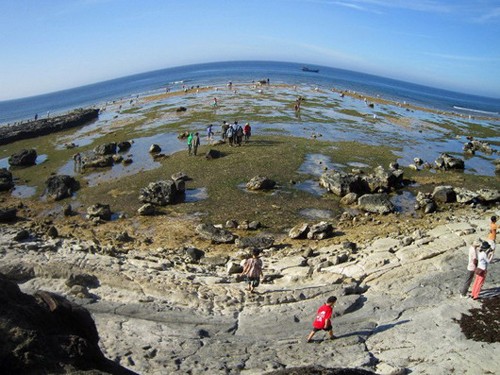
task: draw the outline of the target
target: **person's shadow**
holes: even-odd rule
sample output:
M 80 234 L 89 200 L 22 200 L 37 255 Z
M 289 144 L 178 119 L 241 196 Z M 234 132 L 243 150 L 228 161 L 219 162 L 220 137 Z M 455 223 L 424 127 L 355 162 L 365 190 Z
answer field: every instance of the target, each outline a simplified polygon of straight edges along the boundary
M 338 339 L 347 337 L 356 336 L 364 336 L 368 337 L 378 333 L 386 331 L 398 325 L 403 324 L 404 324 L 410 321 L 409 319 L 401 321 L 395 323 L 385 324 L 378 326 L 371 330 L 369 329 L 357 331 L 340 335 L 336 335 Z

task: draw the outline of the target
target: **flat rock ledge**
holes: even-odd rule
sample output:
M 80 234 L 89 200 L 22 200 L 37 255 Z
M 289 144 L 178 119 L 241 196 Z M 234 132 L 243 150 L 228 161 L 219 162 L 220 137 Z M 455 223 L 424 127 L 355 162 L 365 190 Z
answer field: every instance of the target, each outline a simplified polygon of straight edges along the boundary
M 103 355 L 115 363 L 139 374 L 205 373 L 210 374 L 354 374 L 375 373 L 380 375 L 403 374 L 495 373 L 500 367 L 500 342 L 487 343 L 466 339 L 457 320 L 472 309 L 481 307 L 481 301 L 460 298 L 458 292 L 464 280 L 468 246 L 479 237 L 484 237 L 489 217 L 500 211 L 471 210 L 465 217 L 449 216 L 430 230 L 419 230 L 411 235 L 397 234 L 350 246 L 294 240 L 287 237 L 278 238 L 261 252 L 264 268 L 264 277 L 255 294 L 247 293 L 240 274 L 231 274 L 228 265 L 239 266 L 247 250 L 236 247 L 222 256 L 214 252 L 213 228 L 207 228 L 207 245 L 202 251 L 160 248 L 111 254 L 97 242 L 68 238 L 47 238 L 25 229 L 25 235 L 19 237 L 20 227 L 0 225 L 0 271 L 10 280 L 15 280 L 23 292 L 32 294 L 42 289 L 60 295 L 90 311 L 95 322 Z M 326 340 L 324 332 L 318 332 L 311 344 L 305 341 L 317 309 L 331 294 L 338 297 L 333 324 L 336 340 Z M 499 262 L 492 262 L 481 298 L 498 297 Z
M 8 144 L 20 140 L 27 139 L 49 134 L 85 124 L 97 118 L 99 114 L 99 109 L 78 109 L 68 114 L 25 122 L 20 124 L 0 127 L 0 145 Z

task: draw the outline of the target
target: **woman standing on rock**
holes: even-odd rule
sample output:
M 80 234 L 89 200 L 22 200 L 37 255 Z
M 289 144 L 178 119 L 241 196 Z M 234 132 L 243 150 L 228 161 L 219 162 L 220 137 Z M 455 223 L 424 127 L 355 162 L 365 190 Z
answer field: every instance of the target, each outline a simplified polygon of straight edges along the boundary
M 467 275 L 464 283 L 460 291 L 461 297 L 466 297 L 470 286 L 474 278 L 475 270 L 477 266 L 478 260 L 478 249 L 481 247 L 482 241 L 478 240 L 475 240 L 472 245 L 469 249 L 468 261 L 467 270 Z
M 242 275 L 246 275 L 246 280 L 248 284 L 247 290 L 253 293 L 255 288 L 260 284 L 260 277 L 263 277 L 263 273 L 262 271 L 263 267 L 263 263 L 259 256 L 260 253 L 258 249 L 254 249 L 252 253 L 252 257 L 246 260 L 244 264 L 243 269 Z
M 486 276 L 487 272 L 487 267 L 490 261 L 493 254 L 493 251 L 486 251 L 490 249 L 488 242 L 483 242 L 479 249 L 478 258 L 478 264 L 475 271 L 475 278 L 471 294 L 473 299 L 476 300 L 478 299 L 481 289 L 485 281 Z

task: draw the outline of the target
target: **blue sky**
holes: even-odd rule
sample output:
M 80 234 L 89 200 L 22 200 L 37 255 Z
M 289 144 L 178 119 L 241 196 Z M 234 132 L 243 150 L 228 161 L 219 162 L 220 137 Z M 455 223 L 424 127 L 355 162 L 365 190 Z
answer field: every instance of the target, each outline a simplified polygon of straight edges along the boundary
M 50 92 L 142 72 L 195 63 L 235 60 L 270 60 L 316 64 L 358 71 L 463 92 L 500 98 L 500 0 L 233 0 L 1 0 L 0 5 L 0 101 Z

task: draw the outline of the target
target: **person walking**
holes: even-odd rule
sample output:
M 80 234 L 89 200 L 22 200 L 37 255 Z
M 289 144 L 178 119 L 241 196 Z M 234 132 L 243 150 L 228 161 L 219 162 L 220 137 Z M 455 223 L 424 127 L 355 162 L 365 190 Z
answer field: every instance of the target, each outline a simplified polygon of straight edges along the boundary
M 195 157 L 197 154 L 197 150 L 200 145 L 200 139 L 199 134 L 197 131 L 194 136 L 192 141 L 193 145 L 193 153 Z
M 243 266 L 242 275 L 245 275 L 248 286 L 247 285 L 247 290 L 254 294 L 255 288 L 259 286 L 260 282 L 260 278 L 264 276 L 262 271 L 263 267 L 263 263 L 259 256 L 260 253 L 258 249 L 254 249 L 252 253 L 252 257 L 246 260 Z
M 307 338 L 307 342 L 310 343 L 312 339 L 316 332 L 323 330 L 327 332 L 330 340 L 335 339 L 331 322 L 331 320 L 333 313 L 333 307 L 337 301 L 337 297 L 332 296 L 327 299 L 325 304 L 321 306 L 318 310 L 315 318 L 313 322 L 313 329 L 310 333 Z
M 497 224 L 497 217 L 493 215 L 490 219 L 490 225 L 488 237 L 487 241 L 489 244 L 492 250 L 493 254 L 494 254 L 496 247 L 496 235 L 498 227 Z
M 207 141 L 211 142 L 214 134 L 213 131 L 213 125 L 211 124 L 209 124 L 206 130 L 207 136 Z
M 478 264 L 475 270 L 475 277 L 472 289 L 471 295 L 474 300 L 478 299 L 481 289 L 484 284 L 487 273 L 487 268 L 489 263 L 490 263 L 493 252 L 489 249 L 491 249 L 487 241 L 483 241 L 479 249 L 478 256 Z
M 244 127 L 243 130 L 244 135 L 244 139 L 245 143 L 247 143 L 251 135 L 251 127 L 249 123 L 247 122 Z
M 474 278 L 475 272 L 478 262 L 478 251 L 481 246 L 482 241 L 476 239 L 469 248 L 468 259 L 467 272 L 464 284 L 460 290 L 461 297 L 466 297 L 470 286 Z
M 189 157 L 192 153 L 193 138 L 193 134 L 191 133 L 190 132 L 187 138 L 188 152 Z

